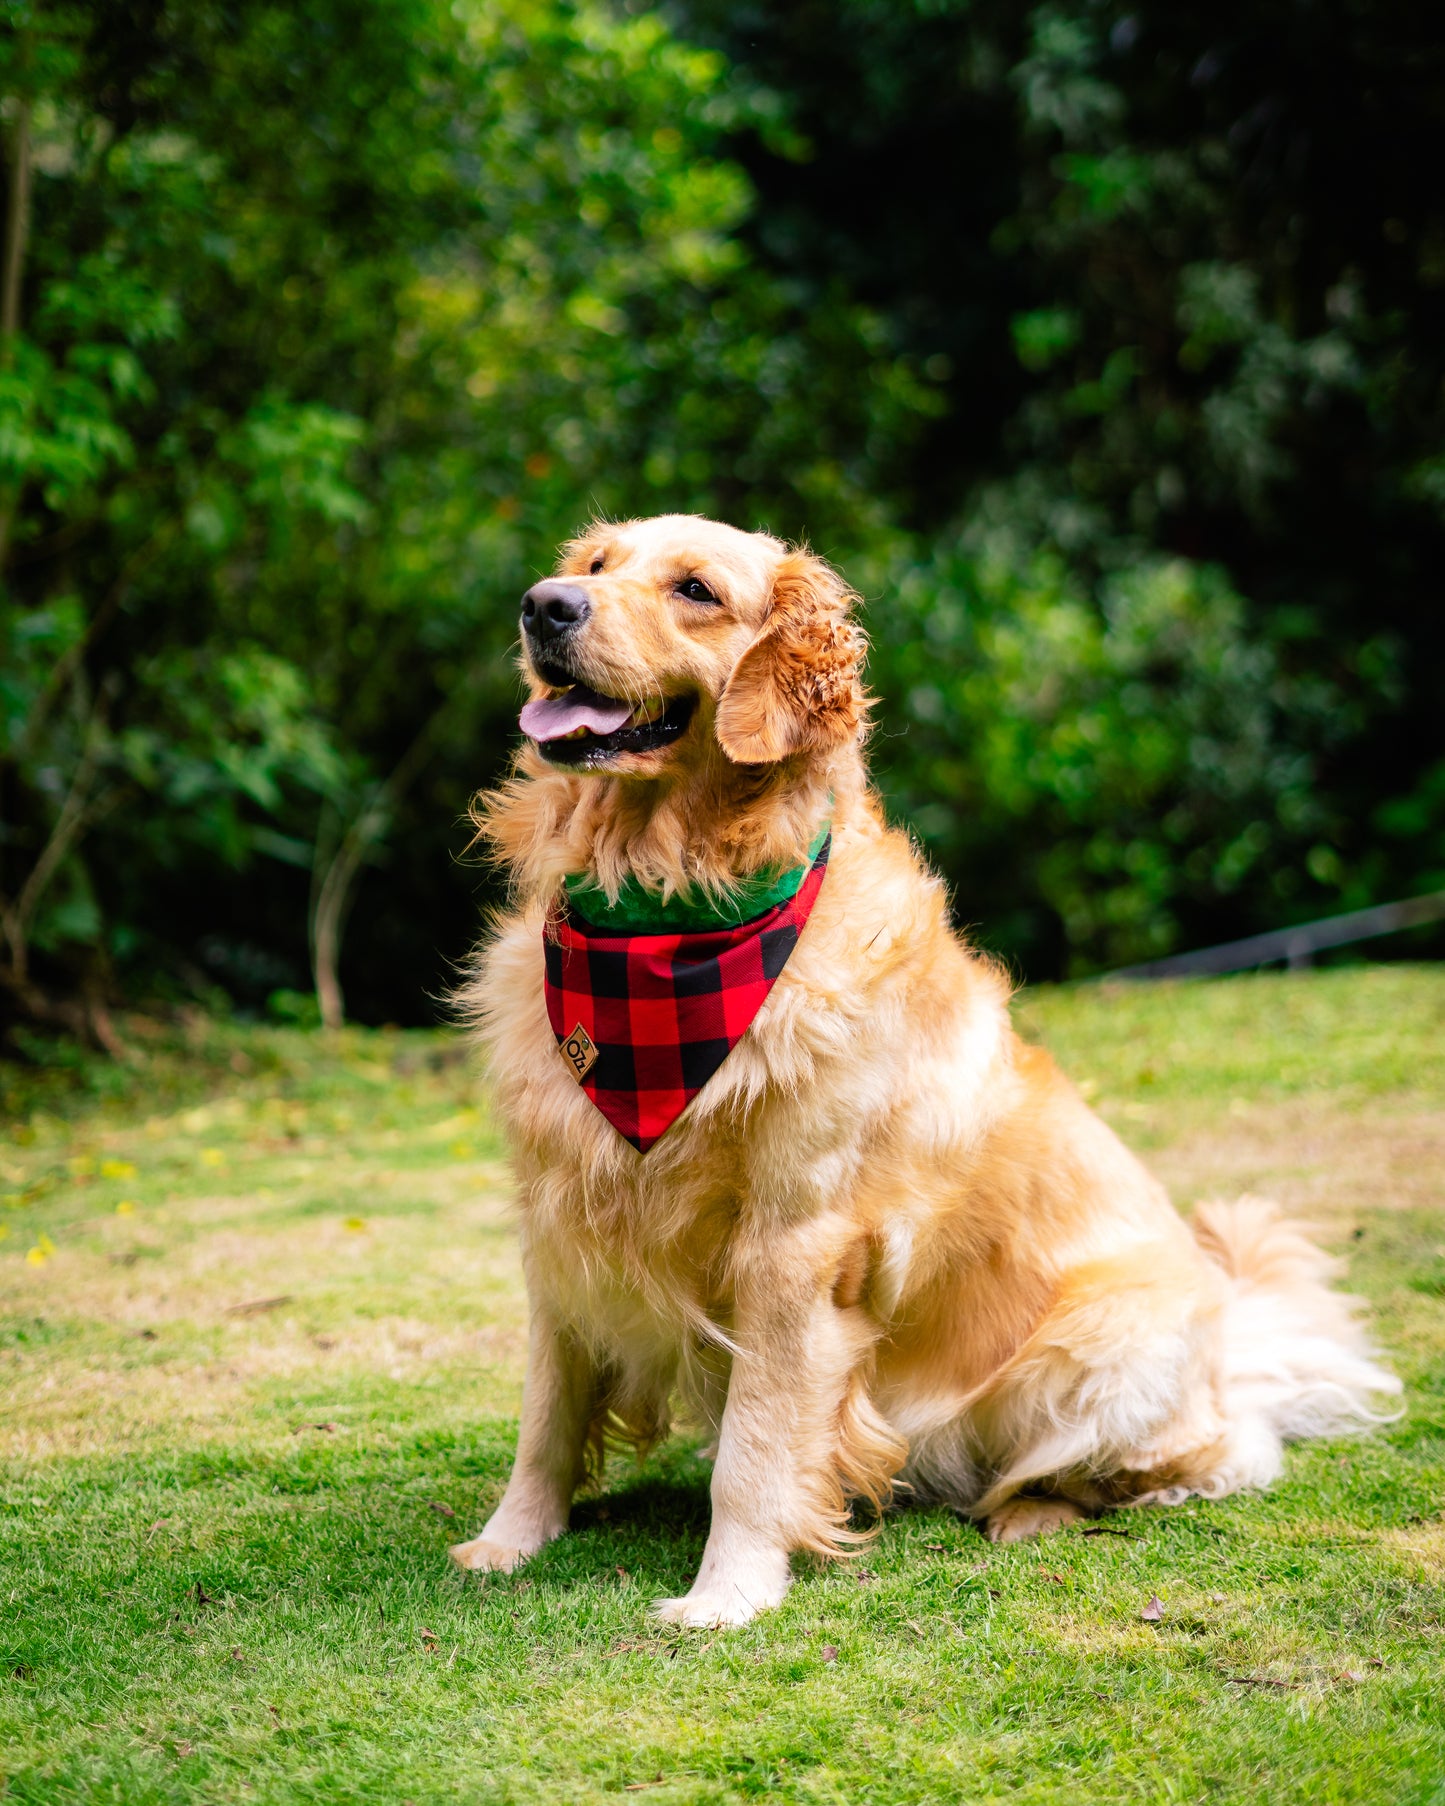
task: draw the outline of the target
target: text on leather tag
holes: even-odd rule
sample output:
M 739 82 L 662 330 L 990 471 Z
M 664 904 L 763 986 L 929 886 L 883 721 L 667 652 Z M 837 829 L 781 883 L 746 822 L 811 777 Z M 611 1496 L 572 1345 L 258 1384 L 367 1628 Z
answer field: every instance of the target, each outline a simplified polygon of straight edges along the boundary
M 562 1044 L 562 1051 L 579 1081 L 586 1077 L 598 1058 L 598 1049 L 580 1022 Z

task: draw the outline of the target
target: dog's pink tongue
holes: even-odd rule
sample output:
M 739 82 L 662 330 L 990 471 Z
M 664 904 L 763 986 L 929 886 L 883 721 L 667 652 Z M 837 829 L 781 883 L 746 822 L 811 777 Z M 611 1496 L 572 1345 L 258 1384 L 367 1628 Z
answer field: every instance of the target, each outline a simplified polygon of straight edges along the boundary
M 523 732 L 535 740 L 545 742 L 562 738 L 582 727 L 600 735 L 606 735 L 621 727 L 632 714 L 634 705 L 607 697 L 579 683 L 560 696 L 530 701 L 522 709 L 518 720 Z

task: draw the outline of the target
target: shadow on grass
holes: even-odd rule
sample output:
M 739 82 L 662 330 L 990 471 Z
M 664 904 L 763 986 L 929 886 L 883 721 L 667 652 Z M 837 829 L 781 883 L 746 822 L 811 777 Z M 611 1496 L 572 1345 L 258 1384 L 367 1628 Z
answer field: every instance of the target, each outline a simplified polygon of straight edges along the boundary
M 510 1576 L 487 1575 L 483 1584 L 490 1590 L 530 1590 L 553 1593 L 620 1580 L 659 1595 L 687 1588 L 700 1560 L 710 1516 L 706 1471 L 685 1472 L 697 1465 L 691 1450 L 683 1448 L 654 1455 L 645 1467 L 616 1488 L 573 1501 L 568 1530 Z
M 570 1517 L 573 1534 L 598 1530 L 629 1537 L 643 1536 L 695 1542 L 705 1538 L 711 1513 L 706 1474 L 692 1480 L 645 1474 L 628 1487 L 575 1501 Z

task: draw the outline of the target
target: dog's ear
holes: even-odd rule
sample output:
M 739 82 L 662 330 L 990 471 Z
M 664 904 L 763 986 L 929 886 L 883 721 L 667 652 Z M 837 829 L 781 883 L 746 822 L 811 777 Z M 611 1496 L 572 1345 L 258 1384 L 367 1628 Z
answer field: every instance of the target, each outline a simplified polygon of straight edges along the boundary
M 867 639 L 848 614 L 857 598 L 825 562 L 803 551 L 788 553 L 777 570 L 769 618 L 731 673 L 717 706 L 715 733 L 726 755 L 737 764 L 773 763 L 797 752 L 831 750 L 857 738 L 864 725 L 869 704 L 860 677 Z

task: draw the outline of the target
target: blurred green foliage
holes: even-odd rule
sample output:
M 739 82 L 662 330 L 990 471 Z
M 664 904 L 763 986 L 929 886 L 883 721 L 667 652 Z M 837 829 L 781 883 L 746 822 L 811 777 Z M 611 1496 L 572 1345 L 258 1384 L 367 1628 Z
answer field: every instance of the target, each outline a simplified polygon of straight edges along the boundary
M 944 407 L 888 463 L 890 517 L 909 532 L 885 557 L 866 557 L 887 729 L 874 762 L 954 882 L 959 913 L 1037 974 L 1086 970 L 1445 885 L 1445 585 L 1445 200 L 1435 175 L 1445 144 L 1445 54 L 1435 18 L 1396 0 L 1147 3 L 822 0 L 689 0 L 688 20 L 751 77 L 785 94 L 809 157 L 790 161 L 746 133 L 733 143 L 759 194 L 747 235 L 769 267 L 804 284 L 843 272 L 902 357 L 935 378 Z
M 488 880 L 456 859 L 467 792 L 497 775 L 514 741 L 516 595 L 589 513 L 696 510 L 813 539 L 870 597 L 882 781 L 954 885 L 959 913 L 1037 976 L 1090 968 L 1445 882 L 1440 577 L 1445 507 L 1445 213 L 1436 182 L 1445 75 L 1426 17 L 1400 5 L 1322 9 L 868 0 L 654 9 L 533 0 L 5 4 L 0 52 L 6 227 L 0 346 L 0 994 L 7 1009 L 107 1039 L 114 998 L 190 994 L 286 1007 L 320 965 L 367 1019 L 422 1016 L 473 932 Z

